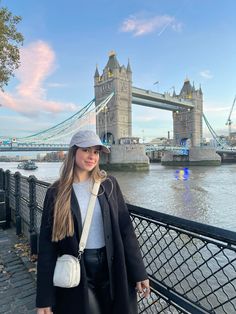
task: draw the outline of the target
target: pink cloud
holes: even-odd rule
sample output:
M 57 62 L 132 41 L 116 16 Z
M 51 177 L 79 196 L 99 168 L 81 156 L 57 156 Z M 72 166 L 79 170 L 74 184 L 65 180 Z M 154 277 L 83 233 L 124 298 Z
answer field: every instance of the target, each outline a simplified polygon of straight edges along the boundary
M 182 25 L 181 23 L 176 21 L 175 17 L 164 15 L 162 16 L 157 16 L 150 18 L 140 18 L 135 16 L 131 16 L 125 20 L 122 24 L 121 29 L 122 32 L 128 32 L 133 33 L 134 36 L 140 36 L 155 32 L 158 32 L 159 37 L 166 29 L 168 27 L 172 28 L 173 31 L 181 31 Z
M 57 113 L 67 111 L 76 111 L 76 106 L 71 103 L 63 103 L 47 99 L 47 91 L 44 87 L 44 81 L 55 69 L 55 54 L 52 48 L 45 42 L 41 41 L 37 41 L 32 43 L 26 47 L 22 48 L 20 52 L 21 60 L 21 65 L 19 69 L 16 73 L 16 78 L 20 81 L 14 92 L 0 92 L 0 102 L 3 106 L 20 113 L 29 116 L 36 116 L 40 113 Z

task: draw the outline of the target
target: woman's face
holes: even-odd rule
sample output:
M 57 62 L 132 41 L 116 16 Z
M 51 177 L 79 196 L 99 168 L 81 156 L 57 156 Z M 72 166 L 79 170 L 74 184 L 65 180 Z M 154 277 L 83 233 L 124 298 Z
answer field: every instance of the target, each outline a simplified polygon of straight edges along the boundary
M 92 146 L 94 147 L 84 148 L 78 148 L 76 152 L 75 158 L 75 162 L 76 166 L 79 171 L 84 171 L 89 172 L 93 170 L 98 163 L 99 161 L 100 146 Z

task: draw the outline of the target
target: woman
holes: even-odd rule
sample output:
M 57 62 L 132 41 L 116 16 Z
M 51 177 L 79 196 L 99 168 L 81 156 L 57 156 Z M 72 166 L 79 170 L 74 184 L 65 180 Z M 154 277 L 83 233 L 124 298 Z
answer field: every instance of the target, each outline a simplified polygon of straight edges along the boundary
M 36 300 L 37 314 L 137 314 L 137 292 L 146 298 L 149 294 L 149 280 L 144 266 L 136 237 L 133 228 L 128 211 L 118 184 L 115 178 L 111 176 L 107 176 L 105 172 L 99 170 L 99 156 L 100 152 L 109 153 L 108 148 L 102 144 L 101 140 L 94 132 L 86 130 L 77 132 L 71 139 L 69 151 L 63 164 L 60 178 L 48 189 L 45 199 L 39 241 L 37 280 L 37 296 Z M 92 187 L 94 181 L 99 179 L 102 181 L 96 202 L 85 251 L 81 259 L 81 282 L 76 288 L 61 288 L 53 286 L 53 274 L 57 257 L 66 254 L 77 256 L 79 241 Z

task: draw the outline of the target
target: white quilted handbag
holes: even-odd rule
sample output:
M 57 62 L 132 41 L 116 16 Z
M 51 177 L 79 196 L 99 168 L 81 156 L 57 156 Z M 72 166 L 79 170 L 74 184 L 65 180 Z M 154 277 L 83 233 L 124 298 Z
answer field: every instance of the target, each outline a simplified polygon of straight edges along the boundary
M 71 255 L 70 255 L 65 254 L 60 257 L 57 258 L 57 260 L 54 272 L 53 281 L 54 286 L 56 286 L 66 288 L 70 288 L 78 286 L 80 281 L 80 261 L 78 258 Z

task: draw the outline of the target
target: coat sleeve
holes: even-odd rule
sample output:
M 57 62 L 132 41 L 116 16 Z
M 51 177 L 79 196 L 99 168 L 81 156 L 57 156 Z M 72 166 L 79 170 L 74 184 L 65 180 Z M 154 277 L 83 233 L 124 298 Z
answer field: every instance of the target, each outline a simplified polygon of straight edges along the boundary
M 51 240 L 53 220 L 52 216 L 53 208 L 53 200 L 52 189 L 48 189 L 44 202 L 41 224 L 40 230 L 39 243 L 38 259 L 37 268 L 37 283 L 36 306 L 39 307 L 52 307 L 54 303 L 54 297 L 55 289 L 53 285 L 53 276 L 56 260 L 57 259 L 56 246 Z
M 148 277 L 143 261 L 138 241 L 136 237 L 132 222 L 130 216 L 129 212 L 120 189 L 118 182 L 114 178 L 115 186 L 115 190 L 117 198 L 118 211 L 119 219 L 119 225 L 124 247 L 125 253 L 126 262 L 128 274 L 130 278 L 134 283 L 147 279 Z

